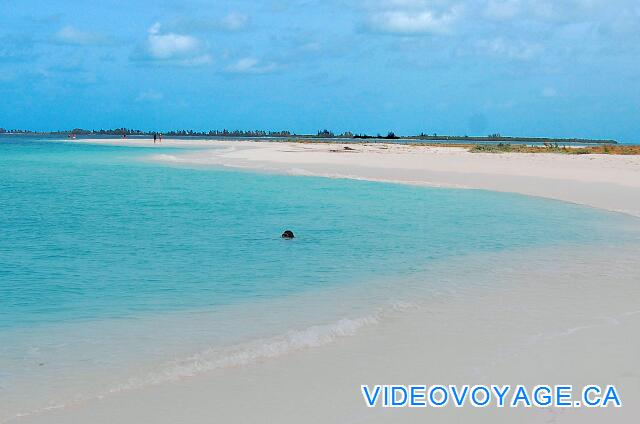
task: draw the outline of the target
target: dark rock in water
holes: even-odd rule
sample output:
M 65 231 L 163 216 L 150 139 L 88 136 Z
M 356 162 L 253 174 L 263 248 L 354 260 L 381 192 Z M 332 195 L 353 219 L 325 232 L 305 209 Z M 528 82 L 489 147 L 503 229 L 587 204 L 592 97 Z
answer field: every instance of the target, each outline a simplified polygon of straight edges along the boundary
M 292 231 L 288 230 L 284 231 L 281 237 L 285 239 L 293 239 L 295 237 Z

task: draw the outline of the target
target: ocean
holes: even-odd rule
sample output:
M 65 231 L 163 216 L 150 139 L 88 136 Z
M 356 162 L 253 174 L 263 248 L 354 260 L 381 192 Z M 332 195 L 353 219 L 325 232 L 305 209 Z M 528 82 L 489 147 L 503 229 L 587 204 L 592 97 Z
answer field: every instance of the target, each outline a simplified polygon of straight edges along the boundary
M 637 219 L 623 215 L 545 199 L 485 191 L 418 187 L 374 182 L 257 173 L 225 169 L 170 166 L 152 160 L 152 155 L 176 150 L 162 147 L 146 148 L 78 144 L 4 135 L 0 142 L 0 421 L 49 408 L 56 408 L 115 393 L 282 355 L 292 350 L 312 348 L 352 334 L 426 298 L 472 283 L 473 267 L 492 267 L 486 260 L 521 252 L 520 258 L 544 249 L 605 248 L 639 241 Z M 284 230 L 292 230 L 297 238 L 288 241 L 279 237 Z

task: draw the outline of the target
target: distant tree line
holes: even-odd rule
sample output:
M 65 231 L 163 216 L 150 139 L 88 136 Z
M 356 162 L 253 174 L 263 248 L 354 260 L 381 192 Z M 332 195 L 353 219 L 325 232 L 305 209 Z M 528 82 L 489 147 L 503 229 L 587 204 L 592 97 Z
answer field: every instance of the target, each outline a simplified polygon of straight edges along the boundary
M 391 140 L 402 139 L 406 140 L 439 141 L 481 142 L 501 142 L 505 143 L 514 142 L 555 144 L 560 143 L 583 143 L 616 144 L 616 140 L 601 140 L 574 138 L 520 137 L 503 136 L 499 133 L 494 133 L 487 136 L 471 136 L 465 135 L 461 136 L 430 134 L 422 132 L 418 135 L 400 136 L 396 135 L 394 131 L 390 131 L 385 135 L 378 134 L 370 135 L 363 133 L 357 134 L 347 131 L 337 134 L 327 129 L 318 130 L 315 135 L 296 134 L 286 130 L 278 131 L 250 130 L 230 130 L 226 129 L 220 130 L 198 131 L 181 129 L 164 132 L 156 131 L 146 131 L 124 128 L 91 130 L 76 128 L 70 130 L 47 132 L 38 132 L 27 130 L 0 128 L 0 134 L 36 134 L 67 135 L 71 134 L 80 135 L 94 135 L 121 136 L 125 135 L 146 136 L 162 133 L 166 136 L 183 137 L 266 137 L 336 139 L 350 138 L 355 139 L 370 139 Z
M 376 136 L 372 136 L 365 134 L 357 134 L 353 136 L 353 138 L 360 139 L 397 139 L 402 138 L 398 136 L 392 131 L 390 131 L 385 137 L 378 133 Z M 411 136 L 407 137 L 402 137 L 405 138 L 411 138 Z
M 29 134 L 34 132 L 28 130 L 24 130 L 16 129 L 8 130 L 4 128 L 0 128 L 0 134 L 8 133 L 9 134 Z
M 286 130 L 278 131 L 250 130 L 247 131 L 243 130 L 230 130 L 224 129 L 222 130 L 218 130 L 202 131 L 202 132 L 190 130 L 174 130 L 164 133 L 168 136 L 193 136 L 200 137 L 204 136 L 227 137 L 288 137 L 292 135 L 292 132 Z
M 290 131 L 275 131 L 253 130 L 246 131 L 244 130 L 229 130 L 225 129 L 221 130 L 197 131 L 191 130 L 172 130 L 164 132 L 162 131 L 146 131 L 128 128 L 107 129 L 90 130 L 79 128 L 75 128 L 71 130 L 58 131 L 54 131 L 46 134 L 63 135 L 71 134 L 82 135 L 114 135 L 119 136 L 126 135 L 149 136 L 161 133 L 167 136 L 190 137 L 188 136 L 197 137 L 288 137 L 292 135 Z M 33 133 L 29 131 L 24 131 L 24 133 Z
M 348 131 L 346 131 L 340 134 L 336 135 L 331 131 L 325 129 L 323 130 L 319 130 L 317 133 L 317 137 L 322 138 L 352 138 L 354 137 L 352 132 Z

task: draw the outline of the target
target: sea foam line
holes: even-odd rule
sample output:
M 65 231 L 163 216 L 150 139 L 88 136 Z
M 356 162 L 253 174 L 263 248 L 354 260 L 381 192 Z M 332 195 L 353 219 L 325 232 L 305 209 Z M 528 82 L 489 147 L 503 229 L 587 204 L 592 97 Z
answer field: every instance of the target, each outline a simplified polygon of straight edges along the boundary
M 316 325 L 300 330 L 291 330 L 283 334 L 269 338 L 257 340 L 224 348 L 209 348 L 188 357 L 167 362 L 163 370 L 150 373 L 142 378 L 131 378 L 124 384 L 109 390 L 108 394 L 170 382 L 221 369 L 245 366 L 304 350 L 327 345 L 339 339 L 352 336 L 365 327 L 375 325 L 387 317 L 394 313 L 416 308 L 415 304 L 401 301 L 397 301 L 392 304 L 368 316 L 357 318 L 344 318 L 329 324 Z
M 220 369 L 245 366 L 286 355 L 295 352 L 328 344 L 340 338 L 351 336 L 363 327 L 379 323 L 379 317 L 373 316 L 351 319 L 342 319 L 334 323 L 314 326 L 301 330 L 293 330 L 281 335 L 268 339 L 261 339 L 250 343 L 223 349 L 211 348 L 186 358 L 169 362 L 167 368 L 161 372 L 151 373 L 144 378 L 131 379 L 125 384 L 111 390 L 110 393 L 169 382 L 176 381 L 185 378 Z
M 388 308 L 368 316 L 357 318 L 344 318 L 330 324 L 316 325 L 300 330 L 291 330 L 283 334 L 270 338 L 257 340 L 224 348 L 210 348 L 188 357 L 166 362 L 160 371 L 152 372 L 143 377 L 132 377 L 124 383 L 96 395 L 78 396 L 71 400 L 30 411 L 20 412 L 0 423 L 6 423 L 21 418 L 79 405 L 94 400 L 103 399 L 119 393 L 176 381 L 221 369 L 246 366 L 300 351 L 329 344 L 341 338 L 352 336 L 364 327 L 378 324 L 385 315 L 416 307 L 412 303 L 396 302 Z

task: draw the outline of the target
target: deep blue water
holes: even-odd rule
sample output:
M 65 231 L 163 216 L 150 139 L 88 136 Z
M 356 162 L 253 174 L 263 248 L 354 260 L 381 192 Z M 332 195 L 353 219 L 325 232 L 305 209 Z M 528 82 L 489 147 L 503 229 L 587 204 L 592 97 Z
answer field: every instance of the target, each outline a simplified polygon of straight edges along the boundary
M 466 254 L 561 244 L 575 245 L 627 239 L 635 235 L 612 229 L 607 215 L 623 220 L 622 216 L 553 201 L 483 191 L 425 188 L 368 182 L 170 167 L 143 160 L 149 154 L 159 150 L 32 141 L 3 137 L 0 146 L 0 329 L 70 321 L 137 316 L 171 310 L 212 309 L 223 305 L 281 296 L 388 276 L 427 271 L 432 261 Z M 294 241 L 281 240 L 280 233 L 289 228 L 298 235 Z

